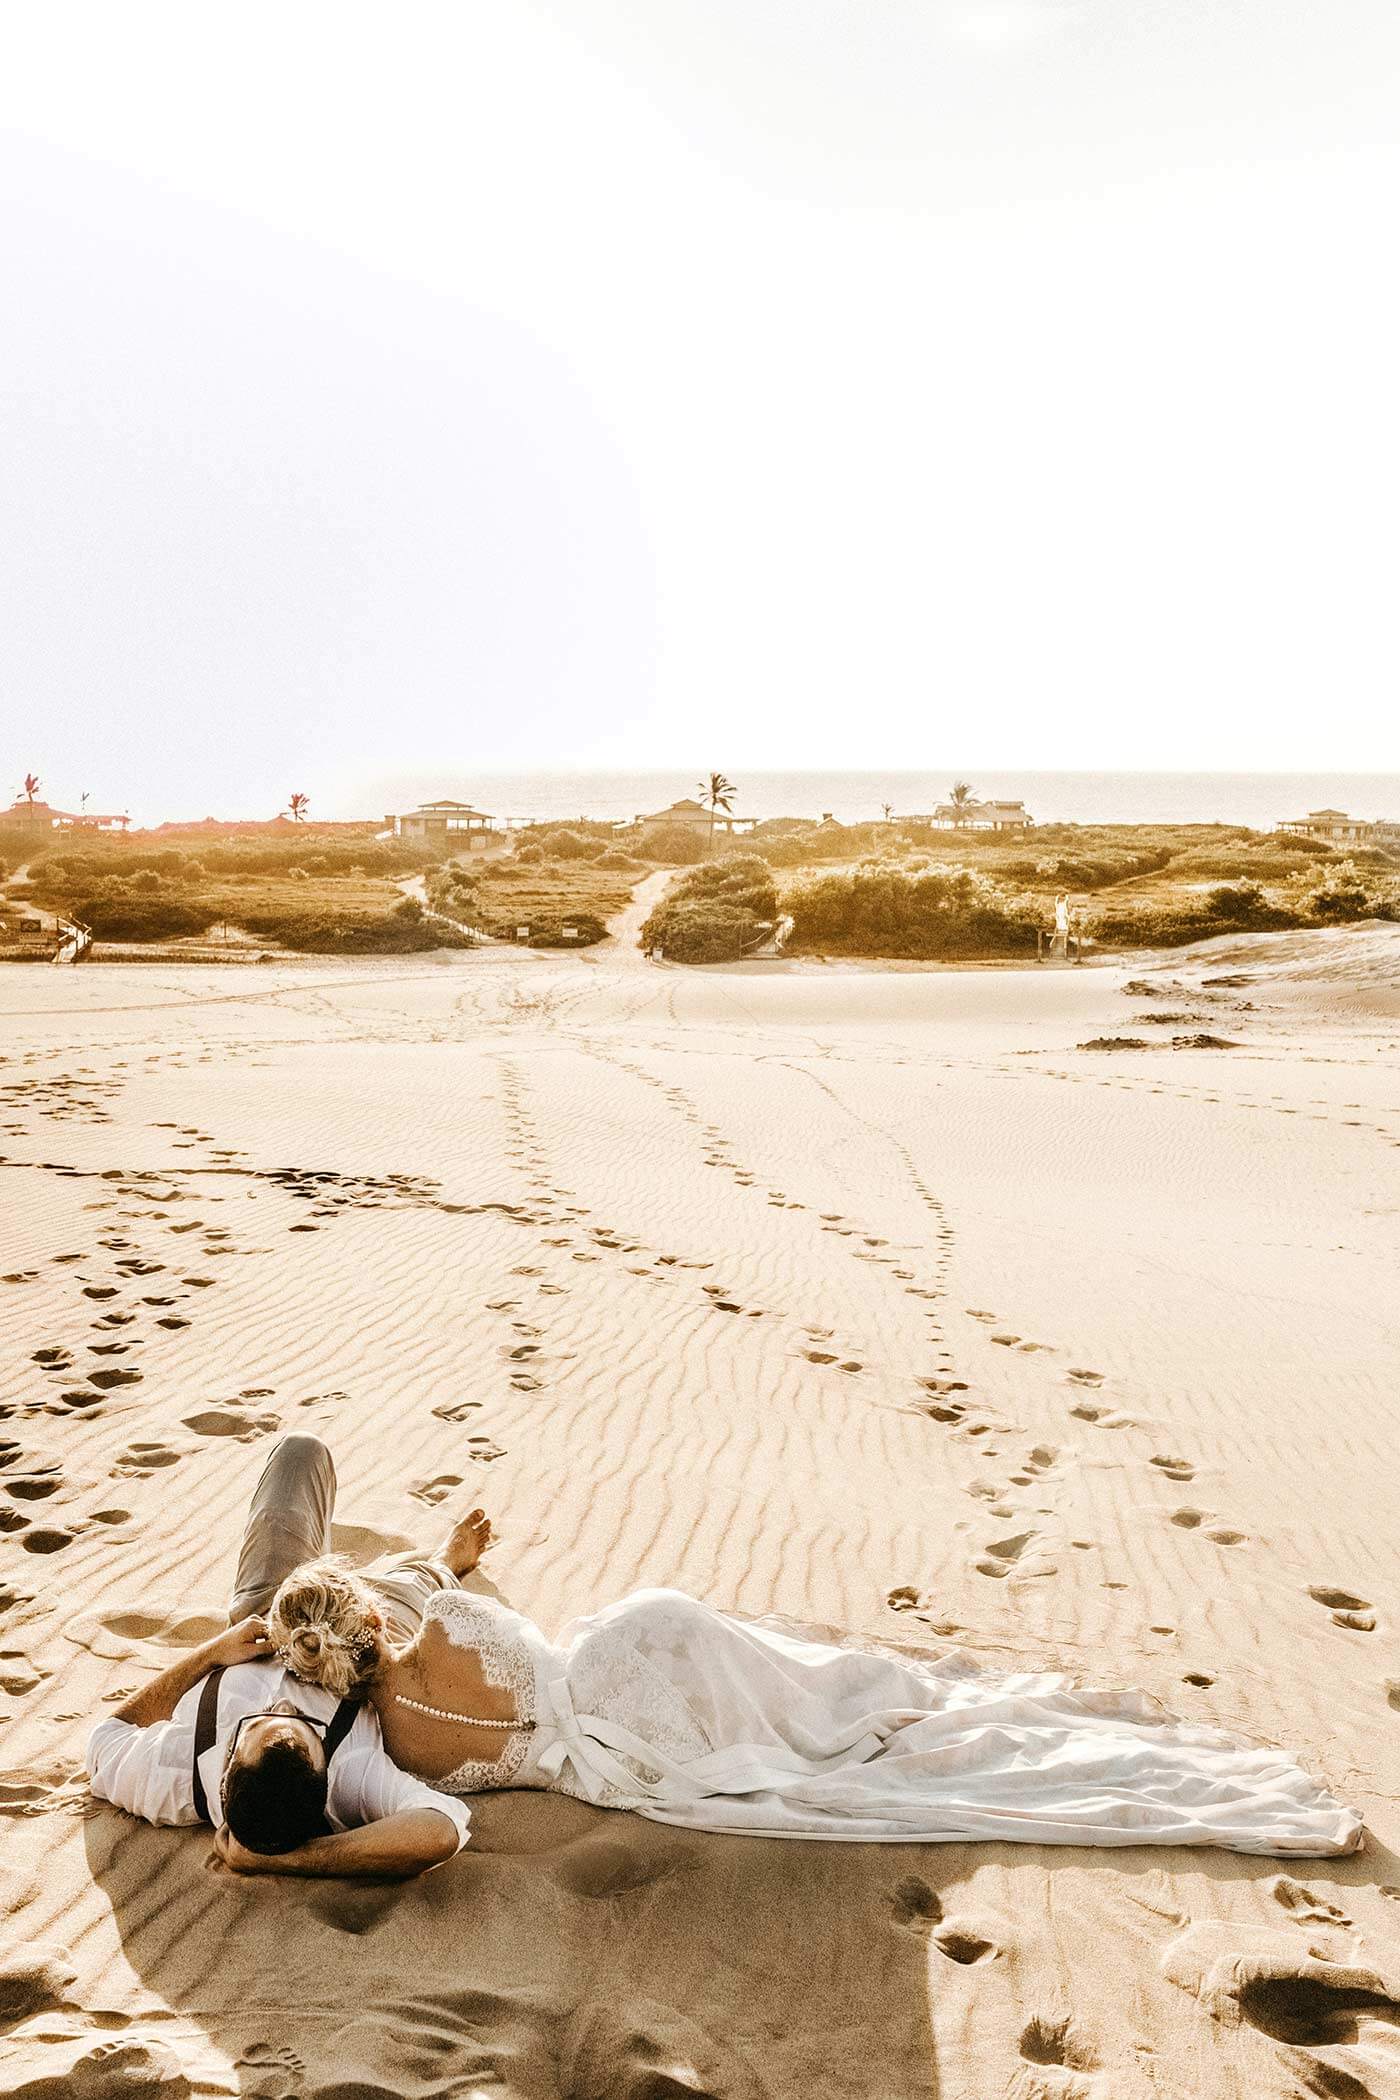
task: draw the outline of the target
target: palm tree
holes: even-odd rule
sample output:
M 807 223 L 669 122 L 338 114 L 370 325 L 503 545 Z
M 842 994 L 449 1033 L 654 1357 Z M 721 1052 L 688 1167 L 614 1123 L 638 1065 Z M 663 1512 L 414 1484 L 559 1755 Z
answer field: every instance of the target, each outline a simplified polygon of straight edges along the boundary
M 309 796 L 298 792 L 290 795 L 288 813 L 294 822 L 301 822 L 305 820 L 309 804 Z
M 954 822 L 957 827 L 966 821 L 965 814 L 974 800 L 974 791 L 967 782 L 955 782 L 950 792 L 950 801 L 954 810 Z
M 39 778 L 31 772 L 26 774 L 23 785 L 23 792 L 29 805 L 32 807 L 39 790 L 40 784 Z
M 735 788 L 722 773 L 714 772 L 708 778 L 708 782 L 701 781 L 698 791 L 702 801 L 709 810 L 709 851 L 713 851 L 713 839 L 717 813 L 722 809 L 727 815 L 731 810 Z
M 886 802 L 881 805 L 883 818 L 886 823 L 893 822 L 893 807 L 890 803 Z

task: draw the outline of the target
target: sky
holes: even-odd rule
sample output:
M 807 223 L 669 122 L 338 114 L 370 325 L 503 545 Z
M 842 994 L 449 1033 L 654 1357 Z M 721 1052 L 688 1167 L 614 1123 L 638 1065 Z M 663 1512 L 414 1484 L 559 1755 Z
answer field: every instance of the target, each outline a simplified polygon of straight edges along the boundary
M 502 0 L 491 5 L 52 0 L 7 12 L 0 41 L 0 794 L 36 770 L 51 799 L 154 816 L 271 815 L 298 788 L 321 816 L 381 813 L 389 780 L 549 768 L 897 767 L 1400 771 L 1395 619 L 1400 432 L 1394 230 L 1400 198 L 1400 10 L 1389 0 Z

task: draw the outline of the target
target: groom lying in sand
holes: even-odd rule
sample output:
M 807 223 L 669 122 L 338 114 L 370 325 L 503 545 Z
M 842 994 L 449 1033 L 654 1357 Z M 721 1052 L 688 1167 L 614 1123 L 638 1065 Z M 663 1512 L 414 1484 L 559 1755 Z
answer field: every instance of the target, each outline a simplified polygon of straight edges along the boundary
M 93 1794 L 156 1825 L 214 1824 L 220 1858 L 233 1871 L 406 1878 L 447 1861 L 468 1841 L 469 1807 L 401 1771 L 385 1754 L 373 1705 L 345 1700 L 292 1677 L 271 1654 L 262 1617 L 285 1575 L 327 1552 L 337 1483 L 330 1451 L 314 1435 L 292 1434 L 277 1443 L 255 1488 L 242 1541 L 228 1630 L 166 1669 L 93 1729 L 86 1763 Z M 391 1631 L 410 1639 L 433 1592 L 458 1587 L 490 1540 L 490 1525 L 478 1509 L 458 1524 L 435 1556 L 404 1556 L 364 1572 Z

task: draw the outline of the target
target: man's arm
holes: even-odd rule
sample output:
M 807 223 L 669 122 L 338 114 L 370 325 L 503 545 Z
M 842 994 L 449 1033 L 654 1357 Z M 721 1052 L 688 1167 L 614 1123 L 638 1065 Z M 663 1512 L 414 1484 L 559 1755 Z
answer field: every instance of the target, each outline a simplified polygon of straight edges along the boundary
M 162 1671 L 115 1709 L 114 1718 L 142 1729 L 172 1718 L 179 1700 L 213 1668 L 264 1659 L 270 1654 L 265 1623 L 261 1618 L 250 1617 L 194 1649 Z
M 449 1815 L 430 1808 L 409 1809 L 361 1827 L 315 1839 L 285 1854 L 265 1855 L 246 1850 L 224 1826 L 216 1834 L 217 1856 L 230 1870 L 241 1875 L 263 1874 L 308 1877 L 356 1877 L 389 1880 L 409 1879 L 454 1857 L 462 1840 L 458 1827 Z
M 264 1656 L 267 1648 L 257 1642 L 258 1621 L 249 1621 L 188 1653 L 92 1728 L 85 1757 L 92 1794 L 147 1821 L 162 1825 L 188 1825 L 199 1821 L 194 1805 L 192 1767 L 195 1732 L 192 1715 L 174 1718 L 179 1703 L 213 1667 Z

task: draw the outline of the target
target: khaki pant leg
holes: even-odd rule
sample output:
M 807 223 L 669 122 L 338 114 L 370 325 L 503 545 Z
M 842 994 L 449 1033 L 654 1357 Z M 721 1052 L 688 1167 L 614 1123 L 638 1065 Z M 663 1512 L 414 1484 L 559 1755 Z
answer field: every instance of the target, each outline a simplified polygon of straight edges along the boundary
M 281 1438 L 270 1455 L 253 1494 L 242 1542 L 230 1611 L 230 1624 L 248 1615 L 266 1613 L 282 1580 L 302 1563 L 321 1557 L 328 1549 L 336 1491 L 335 1467 L 328 1447 L 314 1435 L 294 1432 Z
M 430 1596 L 439 1590 L 460 1588 L 461 1584 L 444 1563 L 429 1556 L 401 1555 L 380 1568 L 372 1567 L 362 1571 L 363 1578 L 384 1601 L 391 1628 L 401 1638 L 411 1638 L 421 1623 L 424 1608 Z

